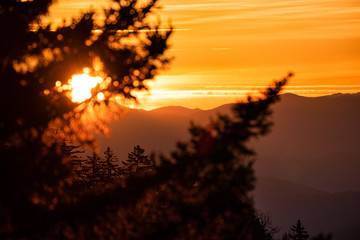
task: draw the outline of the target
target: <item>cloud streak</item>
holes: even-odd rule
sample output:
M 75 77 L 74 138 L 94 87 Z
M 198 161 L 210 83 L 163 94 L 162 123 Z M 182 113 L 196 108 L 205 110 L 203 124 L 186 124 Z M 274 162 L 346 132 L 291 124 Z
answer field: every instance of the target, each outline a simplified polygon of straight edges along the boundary
M 182 106 L 192 108 L 200 107 L 204 109 L 211 109 L 226 103 L 246 100 L 247 96 L 259 96 L 261 92 L 261 89 L 265 89 L 265 86 L 261 87 L 257 86 L 248 86 L 236 89 L 235 88 L 229 89 L 223 89 L 219 90 L 219 85 L 216 89 L 200 90 L 202 89 L 188 90 L 157 90 L 151 91 L 151 94 L 143 92 L 137 94 L 137 96 L 141 105 L 134 107 L 140 107 L 144 109 L 149 110 L 163 106 L 174 105 L 180 101 Z M 294 86 L 286 87 L 283 93 L 294 93 L 301 96 L 314 97 L 336 94 L 340 92 L 347 94 L 360 93 L 360 85 L 342 86 L 343 85 L 334 86 L 328 85 L 330 86 Z M 228 86 L 224 86 L 224 88 L 228 88 Z
M 255 94 L 275 78 L 283 75 L 288 71 L 295 71 L 295 77 L 285 91 L 308 96 L 316 96 L 337 93 L 335 92 L 352 93 L 360 92 L 360 72 L 359 67 L 360 59 L 360 0 L 206 0 L 162 0 L 158 2 L 164 7 L 157 13 L 166 29 L 166 22 L 170 19 L 176 31 L 171 38 L 170 54 L 176 57 L 170 69 L 158 77 L 154 83 L 149 84 L 152 93 L 144 107 L 186 104 L 190 107 L 212 107 L 244 97 L 251 93 Z M 56 10 L 59 16 L 64 15 L 68 18 L 93 5 L 97 10 L 111 1 L 89 0 L 59 0 Z M 145 99 L 144 93 L 140 97 Z
M 242 34 L 260 35 L 264 34 L 263 29 L 270 28 L 273 30 L 273 34 L 277 34 L 281 37 L 289 36 L 294 37 L 294 32 L 300 33 L 295 37 L 307 36 L 307 38 L 324 36 L 325 37 L 333 36 L 337 38 L 342 37 L 359 37 L 360 21 L 360 1 L 346 0 L 341 1 L 327 0 L 312 1 L 308 0 L 278 1 L 261 0 L 243 1 L 196 1 L 184 4 L 179 1 L 168 1 L 164 0 L 164 10 L 165 14 L 174 18 L 174 23 L 181 26 L 192 27 L 196 29 L 201 25 L 207 25 L 208 30 L 213 31 L 221 25 L 228 29 L 235 29 L 242 30 Z M 246 32 L 246 30 L 255 30 L 251 32 Z M 210 24 L 214 24 L 212 29 Z

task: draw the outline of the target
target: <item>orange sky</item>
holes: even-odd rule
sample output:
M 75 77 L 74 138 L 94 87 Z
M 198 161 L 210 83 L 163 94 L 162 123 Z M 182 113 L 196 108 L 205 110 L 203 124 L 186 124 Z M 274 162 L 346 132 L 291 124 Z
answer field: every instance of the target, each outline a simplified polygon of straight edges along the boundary
M 155 82 L 150 84 L 152 96 L 146 98 L 140 97 L 142 107 L 149 109 L 160 106 L 173 105 L 207 109 L 226 103 L 232 102 L 271 83 L 275 79 L 285 75 L 289 71 L 293 71 L 295 76 L 287 88 L 287 91 L 302 95 L 315 96 L 340 92 L 347 93 L 360 92 L 360 0 L 254 0 L 161 0 L 160 5 L 164 7 L 158 14 L 165 26 L 170 18 L 176 30 L 171 40 L 172 49 L 168 53 L 175 57 L 170 69 L 161 73 Z M 60 0 L 52 9 L 52 16 L 55 21 L 59 21 L 59 16 L 70 16 L 91 5 L 95 8 L 107 4 L 107 1 L 93 0 Z

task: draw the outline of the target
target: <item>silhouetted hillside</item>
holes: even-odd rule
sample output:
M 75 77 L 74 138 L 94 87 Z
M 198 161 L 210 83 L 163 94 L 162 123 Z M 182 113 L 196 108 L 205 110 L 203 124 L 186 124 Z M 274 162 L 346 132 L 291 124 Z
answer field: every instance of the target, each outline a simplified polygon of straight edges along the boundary
M 164 107 L 148 111 L 136 109 L 129 109 L 124 117 L 117 121 L 111 124 L 112 134 L 110 138 L 99 137 L 99 141 L 101 149 L 105 148 L 109 146 L 114 149 L 119 158 L 123 159 L 127 157 L 127 153 L 133 148 L 133 146 L 138 144 L 144 147 L 149 154 L 152 151 L 161 152 L 168 155 L 175 147 L 176 142 L 180 140 L 185 140 L 189 137 L 188 130 L 191 121 L 193 121 L 197 124 L 208 124 L 211 116 L 215 116 L 217 112 L 221 113 L 228 112 L 233 104 L 228 104 L 212 110 L 190 109 L 182 107 Z
M 281 102 L 275 105 L 273 118 L 275 123 L 273 130 L 269 135 L 256 141 L 253 145 L 258 155 L 256 165 L 257 175 L 271 176 L 304 184 L 323 190 L 331 192 L 353 190 L 360 190 L 360 176 L 357 172 L 360 168 L 360 110 L 360 94 L 345 95 L 341 94 L 314 98 L 301 97 L 293 94 L 283 94 Z M 188 135 L 187 131 L 190 121 L 202 124 L 208 124 L 210 117 L 220 113 L 229 112 L 231 108 L 231 103 L 211 110 L 189 109 L 181 107 L 165 107 L 150 111 L 138 110 L 130 110 L 128 115 L 111 125 L 113 133 L 110 139 L 100 138 L 100 144 L 102 149 L 110 145 L 115 151 L 120 159 L 124 159 L 133 146 L 139 144 L 145 148 L 148 153 L 152 151 L 161 152 L 167 154 L 174 149 L 175 141 L 187 139 Z
M 111 124 L 112 133 L 111 138 L 107 139 L 103 138 L 104 137 L 99 138 L 100 146 L 101 149 L 106 148 L 106 146 L 110 146 L 116 153 L 119 159 L 126 159 L 127 153 L 131 151 L 135 145 L 140 145 L 149 152 L 153 150 L 167 152 L 175 147 L 175 142 L 180 138 L 185 139 L 188 135 L 187 130 L 189 119 L 188 121 L 188 116 L 175 115 L 159 112 L 149 112 L 142 110 L 130 110 L 123 118 Z
M 360 110 L 360 94 L 347 95 L 339 94 L 315 98 L 300 97 L 292 94 L 285 94 L 282 101 L 274 107 L 274 128 L 270 135 L 256 142 L 255 146 L 258 153 L 258 160 L 257 165 L 258 175 L 272 176 L 297 182 L 312 186 L 322 190 L 331 191 L 360 190 L 360 178 L 358 172 L 360 168 Z
M 168 107 L 163 107 L 155 109 L 150 112 L 158 114 L 174 115 L 177 116 L 188 117 L 192 115 L 202 111 L 201 109 L 191 109 L 179 106 L 166 106 Z
M 260 177 L 254 194 L 257 208 L 271 214 L 275 224 L 281 227 L 284 232 L 299 218 L 303 220 L 305 227 L 314 234 L 320 231 L 334 233 L 335 240 L 354 239 L 348 236 L 359 236 L 360 208 L 360 192 L 350 192 L 360 190 L 360 110 L 360 94 L 346 95 L 340 94 L 329 96 L 313 98 L 302 97 L 292 94 L 283 94 L 281 102 L 275 105 L 273 118 L 275 124 L 272 132 L 267 136 L 251 143 L 258 154 L 255 166 L 257 175 L 267 177 Z M 110 139 L 100 138 L 100 145 L 102 150 L 109 146 L 114 149 L 120 160 L 124 160 L 135 145 L 140 145 L 146 149 L 146 155 L 153 151 L 167 154 L 174 149 L 177 140 L 186 140 L 189 136 L 187 132 L 190 121 L 202 124 L 208 124 L 210 118 L 218 113 L 226 113 L 230 112 L 232 104 L 227 104 L 211 110 L 189 109 L 181 107 L 165 107 L 150 111 L 138 110 L 132 110 L 123 118 L 111 125 L 113 133 Z

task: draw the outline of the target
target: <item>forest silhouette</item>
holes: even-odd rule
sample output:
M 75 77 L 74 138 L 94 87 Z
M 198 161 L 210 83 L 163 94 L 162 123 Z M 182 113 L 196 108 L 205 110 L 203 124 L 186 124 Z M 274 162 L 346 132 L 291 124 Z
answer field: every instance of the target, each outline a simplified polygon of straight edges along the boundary
M 273 239 L 276 231 L 266 219 L 257 214 L 250 194 L 255 185 L 254 164 L 254 151 L 247 146 L 249 140 L 268 134 L 271 129 L 271 106 L 279 100 L 279 94 L 292 74 L 288 75 L 265 90 L 262 97 L 235 104 L 230 115 L 220 115 L 206 127 L 190 125 L 191 140 L 179 143 L 170 157 L 161 156 L 145 157 L 141 148 L 136 145 L 125 165 L 136 165 L 135 172 L 132 167 L 125 174 L 115 167 L 115 157 L 110 148 L 105 150 L 103 159 L 94 153 L 83 163 L 81 159 L 74 157 L 78 147 L 65 142 L 94 146 L 94 131 L 106 134 L 108 130 L 108 115 L 119 107 L 118 97 L 135 100 L 131 90 L 147 89 L 143 81 L 154 78 L 169 62 L 166 52 L 172 30 L 160 31 L 159 26 L 148 24 L 146 19 L 156 6 L 157 0 L 140 5 L 136 0 L 115 1 L 112 8 L 104 10 L 105 18 L 103 24 L 99 25 L 94 20 L 94 12 L 86 12 L 69 25 L 64 25 L 52 30 L 50 25 L 43 26 L 39 18 L 48 12 L 52 0 L 25 1 L 9 0 L 0 2 L 0 54 L 0 101 L 2 112 L 0 122 L 0 185 L 2 190 L 0 200 L 0 239 Z M 88 69 L 90 75 L 102 77 L 107 84 L 93 89 L 92 97 L 80 103 L 73 103 L 69 97 L 70 89 L 60 89 L 56 86 L 64 84 L 75 74 L 81 74 L 84 68 Z M 100 93 L 104 94 L 104 100 L 94 98 Z M 148 165 L 152 171 L 138 171 Z M 87 185 L 87 189 L 78 182 L 82 179 Z M 117 175 L 127 175 L 123 178 L 116 178 Z M 131 38 L 131 43 L 122 40 Z

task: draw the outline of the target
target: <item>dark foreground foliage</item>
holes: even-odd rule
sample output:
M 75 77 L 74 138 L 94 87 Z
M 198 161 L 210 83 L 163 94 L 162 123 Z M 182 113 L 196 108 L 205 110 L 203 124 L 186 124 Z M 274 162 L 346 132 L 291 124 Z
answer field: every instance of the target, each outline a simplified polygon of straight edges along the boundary
M 70 238 L 82 239 L 71 234 L 71 226 L 77 225 L 80 232 L 85 227 L 93 233 L 92 225 L 86 226 L 86 221 L 94 223 L 106 215 L 90 214 L 93 209 L 79 207 L 86 198 L 78 195 L 78 189 L 74 188 L 74 170 L 67 153 L 62 149 L 62 141 L 70 139 L 81 144 L 91 144 L 93 139 L 91 130 L 106 133 L 108 123 L 105 117 L 115 110 L 119 99 L 133 99 L 132 90 L 147 89 L 143 81 L 152 79 L 169 63 L 169 58 L 165 56 L 168 41 L 172 29 L 160 31 L 158 26 L 148 24 L 146 20 L 156 7 L 156 0 L 144 3 L 134 0 L 113 1 L 112 8 L 104 11 L 104 22 L 96 23 L 93 11 L 86 12 L 71 22 L 55 29 L 42 23 L 41 17 L 47 14 L 53 0 L 35 0 L 31 1 L 1 0 L 0 5 L 0 134 L 0 239 L 26 239 L 51 237 L 63 239 Z M 90 75 L 103 77 L 105 83 L 93 89 L 91 98 L 81 103 L 73 103 L 70 99 L 71 89 L 63 87 L 74 74 L 82 74 L 85 67 Z M 82 219 L 89 219 L 83 222 L 73 216 L 83 211 Z M 98 93 L 104 94 L 104 100 L 98 101 L 96 97 Z M 99 207 L 100 212 L 105 207 Z
M 56 238 L 60 236 L 65 239 L 203 239 L 263 239 L 271 234 L 261 227 L 254 210 L 251 195 L 255 181 L 253 169 L 252 152 L 246 145 L 249 139 L 267 133 L 271 125 L 269 106 L 278 100 L 278 94 L 286 79 L 276 84 L 275 88 L 269 88 L 263 99 L 236 104 L 233 116 L 220 116 L 207 127 L 191 126 L 192 139 L 187 143 L 179 143 L 177 151 L 173 153 L 171 158 L 160 157 L 159 164 L 152 172 L 138 172 L 126 178 L 101 187 L 93 191 L 79 191 L 75 185 L 69 184 L 59 192 L 43 193 L 43 196 L 52 196 L 54 201 L 35 201 L 13 205 L 8 204 L 7 225 L 1 235 L 5 238 Z M 29 174 L 35 172 L 41 166 L 29 165 L 26 170 Z M 22 186 L 18 186 L 18 191 L 14 196 L 27 195 Z M 55 156 L 50 160 L 62 162 L 60 157 L 56 160 Z M 61 171 L 56 178 L 61 178 Z M 49 182 L 45 178 L 42 183 Z
M 124 179 L 110 182 L 90 191 L 83 191 L 74 178 L 74 167 L 62 145 L 63 134 L 82 143 L 90 143 L 92 138 L 82 127 L 87 127 L 82 117 L 90 107 L 95 110 L 97 106 L 110 107 L 113 95 L 132 99 L 131 90 L 145 88 L 143 81 L 154 77 L 159 69 L 169 62 L 164 54 L 171 31 L 159 31 L 158 27 L 151 28 L 145 21 L 157 1 L 141 5 L 135 0 L 113 1 L 117 7 L 106 11 L 104 25 L 96 26 L 92 12 L 86 13 L 79 19 L 54 31 L 50 31 L 50 27 L 41 27 L 39 17 L 47 12 L 52 0 L 37 0 L 25 2 L 14 0 L 7 0 L 0 3 L 0 54 L 0 102 L 3 113 L 0 119 L 0 213 L 0 239 L 265 239 L 273 233 L 265 229 L 259 230 L 261 224 L 255 212 L 251 195 L 255 182 L 253 167 L 253 151 L 246 146 L 249 140 L 268 133 L 272 124 L 270 106 L 280 99 L 278 95 L 290 75 L 279 81 L 265 91 L 262 98 L 236 104 L 232 116 L 220 115 L 207 127 L 191 125 L 191 138 L 189 142 L 179 144 L 170 157 L 152 158 L 157 166 L 151 171 L 138 171 Z M 104 93 L 105 100 L 100 102 L 92 98 L 80 104 L 71 102 L 68 96 L 69 91 L 56 89 L 57 83 L 63 84 L 74 74 L 80 73 L 85 66 L 93 74 L 99 74 L 110 83 L 105 87 L 94 89 L 93 97 L 99 92 Z M 126 45 L 122 40 L 130 38 L 137 40 L 136 45 Z M 48 131 L 51 126 L 62 127 L 61 131 Z M 95 125 L 97 130 L 103 130 L 98 120 Z M 111 166 L 107 172 L 108 178 L 112 173 Z M 103 64 L 99 71 L 97 62 Z

